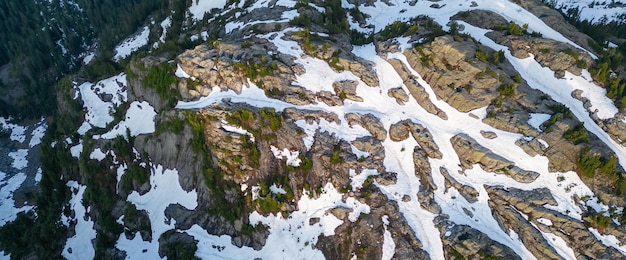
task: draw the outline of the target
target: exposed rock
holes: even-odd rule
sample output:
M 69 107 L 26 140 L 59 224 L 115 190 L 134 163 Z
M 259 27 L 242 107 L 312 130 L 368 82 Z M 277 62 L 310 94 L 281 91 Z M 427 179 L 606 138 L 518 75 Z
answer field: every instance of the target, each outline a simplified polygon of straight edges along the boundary
M 352 113 L 347 113 L 349 114 L 345 114 L 345 118 L 348 122 L 351 127 L 356 124 L 361 126 L 371 133 L 373 137 L 383 142 L 387 137 L 387 131 L 377 117 L 371 114 L 360 115 Z
M 433 141 L 432 135 L 428 129 L 419 124 L 415 123 L 411 121 L 407 121 L 411 126 L 411 133 L 413 137 L 428 156 L 428 157 L 436 159 L 441 159 L 443 156 L 440 151 L 438 146 L 434 140 Z
M 333 88 L 335 92 L 339 97 L 343 96 L 347 99 L 349 99 L 358 102 L 363 102 L 362 98 L 356 95 L 356 89 L 358 85 L 358 81 L 348 80 L 343 80 L 345 81 L 335 82 L 333 84 Z
M 400 61 L 393 59 L 387 61 L 394 67 L 394 68 L 403 79 L 404 83 L 407 87 L 411 95 L 416 99 L 417 103 L 427 111 L 432 114 L 436 115 L 445 120 L 447 117 L 446 113 L 442 110 L 435 106 L 429 98 L 429 94 L 427 93 L 425 89 L 418 81 L 417 77 L 410 73 L 408 69 Z
M 559 212 L 548 209 L 543 205 L 557 205 L 557 203 L 547 189 L 537 189 L 530 191 L 524 191 L 517 189 L 498 187 L 486 187 L 490 199 L 489 203 L 491 208 L 496 211 L 499 221 L 505 230 L 512 229 L 517 233 L 524 244 L 533 254 L 539 258 L 549 258 L 555 254 L 554 250 L 549 245 L 537 231 L 535 227 L 531 226 L 518 212 L 522 212 L 532 220 L 538 218 L 544 218 L 548 219 L 552 222 L 551 226 L 542 225 L 543 232 L 549 232 L 561 237 L 567 242 L 569 247 L 573 248 L 581 257 L 599 259 L 623 259 L 624 257 L 614 248 L 608 247 L 601 243 L 596 238 L 581 221 L 572 218 Z M 512 210 L 513 207 L 518 210 Z
M 529 183 L 534 181 L 539 175 L 539 173 L 524 170 L 514 165 L 514 163 L 493 152 L 477 143 L 474 139 L 464 134 L 458 134 L 451 138 L 451 142 L 461 161 L 462 166 L 466 169 L 472 168 L 474 164 L 479 164 L 485 171 L 506 174 L 518 182 Z
M 441 167 L 439 170 L 445 179 L 446 190 L 450 187 L 454 187 L 465 199 L 467 201 L 471 203 L 477 202 L 478 201 L 477 196 L 478 198 L 479 193 L 477 190 L 470 186 L 462 184 L 455 179 L 451 176 L 446 168 Z
M 162 234 L 158 241 L 159 241 L 159 256 L 163 257 L 168 256 L 174 258 L 176 258 L 172 256 L 186 256 L 181 252 L 188 251 L 187 254 L 194 253 L 197 248 L 196 244 L 198 241 L 194 239 L 194 237 L 186 233 L 178 232 L 174 230 L 169 230 Z
M 566 43 L 559 42 L 551 39 L 526 36 L 506 35 L 502 33 L 493 31 L 486 35 L 497 43 L 509 47 L 513 55 L 518 58 L 523 59 L 528 57 L 532 54 L 535 60 L 545 67 L 548 67 L 555 72 L 556 78 L 561 78 L 565 75 L 563 71 L 567 71 L 575 75 L 581 75 L 581 67 L 585 68 L 595 62 L 587 52 L 578 49 Z
M 444 244 L 444 248 L 449 259 L 453 259 L 455 256 L 454 252 L 469 259 L 483 259 L 487 256 L 497 259 L 521 259 L 513 250 L 498 242 L 493 240 L 485 234 L 473 228 L 466 225 L 455 225 L 447 224 L 442 240 Z
M 409 101 L 409 97 L 405 91 L 401 88 L 393 88 L 388 90 L 388 96 L 392 97 L 397 100 L 396 101 L 398 104 L 403 105 L 407 102 Z
M 399 142 L 405 140 L 409 137 L 411 129 L 410 125 L 406 124 L 406 121 L 401 121 L 399 122 L 391 125 L 389 131 L 389 135 L 391 140 L 397 142 Z
M 420 49 L 412 49 L 404 52 L 411 67 L 415 69 L 433 89 L 438 98 L 444 100 L 459 111 L 466 112 L 489 105 L 498 95 L 497 88 L 502 84 L 499 80 L 501 76 L 507 76 L 497 68 L 474 58 L 478 45 L 470 40 L 455 41 L 452 36 L 442 36 L 436 38 L 432 43 L 425 45 Z M 489 69 L 490 73 L 483 73 Z
M 497 134 L 496 133 L 491 131 L 487 131 L 481 130 L 480 132 L 482 136 L 488 139 L 493 139 L 497 138 Z

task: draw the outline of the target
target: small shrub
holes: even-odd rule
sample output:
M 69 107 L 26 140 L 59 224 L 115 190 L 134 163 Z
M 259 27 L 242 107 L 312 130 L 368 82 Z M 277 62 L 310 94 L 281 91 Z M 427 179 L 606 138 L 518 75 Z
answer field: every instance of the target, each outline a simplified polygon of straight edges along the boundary
M 574 144 L 587 143 L 589 142 L 589 138 L 588 138 L 586 129 L 584 128 L 584 124 L 582 123 L 564 132 L 563 137 L 564 138 L 569 141 L 573 142 Z

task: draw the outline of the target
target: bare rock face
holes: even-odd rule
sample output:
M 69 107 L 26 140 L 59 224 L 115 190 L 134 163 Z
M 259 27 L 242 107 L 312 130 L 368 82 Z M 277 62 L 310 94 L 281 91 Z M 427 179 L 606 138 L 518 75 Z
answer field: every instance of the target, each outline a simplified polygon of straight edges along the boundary
M 497 43 L 509 47 L 513 55 L 522 59 L 527 58 L 532 54 L 535 60 L 543 66 L 547 67 L 556 72 L 563 71 L 567 71 L 575 75 L 581 75 L 581 69 L 586 68 L 595 62 L 587 52 L 578 49 L 568 44 L 560 42 L 550 39 L 525 36 L 505 35 L 499 32 L 491 32 L 486 35 Z
M 350 126 L 357 125 L 361 126 L 367 130 L 378 140 L 383 141 L 387 138 L 387 131 L 377 117 L 371 114 L 360 115 L 352 113 L 345 114 L 345 118 Z
M 349 99 L 358 102 L 363 102 L 362 98 L 356 95 L 356 90 L 358 83 L 357 81 L 349 80 L 344 80 L 346 81 L 334 82 L 333 84 L 333 88 L 335 92 L 340 97 L 345 96 L 345 99 Z
M 432 114 L 436 115 L 445 120 L 447 117 L 446 113 L 433 104 L 429 97 L 429 95 L 424 87 L 419 82 L 417 77 L 413 75 L 405 65 L 399 61 L 394 59 L 388 60 L 388 61 L 394 68 L 402 78 L 409 91 L 409 93 L 416 100 L 418 104 L 422 107 L 428 112 Z
M 392 97 L 397 100 L 396 101 L 396 102 L 401 105 L 404 105 L 404 103 L 409 101 L 409 97 L 407 93 L 401 88 L 394 88 L 388 90 L 388 96 Z
M 442 36 L 437 38 L 431 43 L 420 49 L 415 49 L 404 51 L 409 63 L 433 88 L 438 98 L 442 99 L 461 112 L 466 112 L 489 105 L 498 95 L 497 89 L 501 84 L 500 77 L 506 75 L 490 64 L 478 61 L 474 57 L 478 46 L 472 40 L 465 40 L 457 41 L 450 36 Z M 491 73 L 483 73 L 488 70 Z
M 494 215 L 504 230 L 512 229 L 517 233 L 524 244 L 536 257 L 547 259 L 561 259 L 558 255 L 538 231 L 552 233 L 564 239 L 573 250 L 583 258 L 606 259 L 621 259 L 625 258 L 614 248 L 608 247 L 601 243 L 597 239 L 589 230 L 582 221 L 574 219 L 561 213 L 546 208 L 545 205 L 558 205 L 548 189 L 537 189 L 530 191 L 499 187 L 486 187 L 490 199 L 489 203 L 491 208 L 495 210 Z M 537 218 L 549 219 L 552 225 L 535 224 L 536 228 L 528 222 L 538 223 Z M 617 234 L 621 237 L 624 235 Z
M 451 225 L 441 234 L 448 234 L 442 238 L 447 255 L 450 260 L 459 255 L 471 259 L 481 259 L 485 255 L 493 256 L 498 259 L 522 259 L 511 249 L 493 240 L 486 235 L 466 225 Z
M 501 156 L 496 154 L 479 144 L 473 139 L 465 134 L 458 134 L 451 138 L 451 142 L 455 150 L 461 159 L 461 163 L 464 168 L 468 169 L 473 167 L 473 164 L 479 164 L 485 171 L 506 174 L 510 176 L 518 182 L 529 183 L 534 181 L 539 175 L 539 173 L 524 170 L 514 165 L 514 163 L 509 161 Z

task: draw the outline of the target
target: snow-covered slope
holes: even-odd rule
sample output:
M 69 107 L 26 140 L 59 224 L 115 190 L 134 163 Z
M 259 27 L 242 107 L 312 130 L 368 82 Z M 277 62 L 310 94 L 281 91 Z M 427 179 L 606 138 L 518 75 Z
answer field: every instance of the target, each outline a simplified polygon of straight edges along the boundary
M 557 158 L 548 150 L 582 146 L 544 141 L 551 131 L 567 131 L 568 124 L 558 122 L 558 112 L 528 108 L 525 97 L 507 101 L 529 110 L 519 111 L 522 128 L 504 127 L 493 123 L 494 102 L 464 113 L 442 98 L 435 79 L 422 75 L 413 56 L 414 44 L 428 48 L 425 38 L 397 37 L 358 46 L 342 46 L 347 53 L 312 55 L 302 34 L 310 32 L 286 22 L 302 14 L 328 10 L 309 2 L 306 7 L 294 0 L 262 0 L 226 6 L 226 1 L 194 1 L 188 11 L 195 22 L 215 7 L 238 13 L 226 19 L 224 52 L 240 67 L 248 57 L 267 57 L 246 51 L 242 39 L 231 39 L 232 34 L 263 45 L 263 52 L 295 69 L 272 68 L 275 73 L 289 71 L 289 88 L 299 90 L 295 96 L 312 99 L 294 101 L 277 94 L 253 73 L 242 73 L 244 80 L 226 80 L 209 73 L 220 73 L 229 57 L 201 56 L 202 46 L 189 52 L 199 54 L 185 70 L 184 57 L 163 62 L 177 82 L 170 86 L 183 94 L 173 109 L 153 100 L 165 98 L 156 86 L 134 86 L 142 76 L 120 74 L 96 83 L 74 84 L 74 100 L 81 102 L 85 119 L 78 131 L 79 138 L 62 140 L 86 172 L 90 162 L 103 167 L 88 170 L 114 178 L 110 188 L 117 200 L 108 212 L 123 229 L 114 236 L 111 255 L 128 259 L 157 259 L 176 250 L 178 243 L 190 241 L 193 255 L 203 259 L 321 259 L 347 255 L 353 260 L 364 256 L 384 259 L 428 257 L 434 259 L 452 258 L 472 251 L 471 257 L 499 256 L 524 259 L 602 257 L 626 258 L 625 234 L 621 223 L 624 195 L 606 194 L 596 186 L 597 179 L 582 176 L 574 170 L 557 170 L 553 158 L 570 160 L 567 154 Z M 626 166 L 626 147 L 615 136 L 605 131 L 607 122 L 620 121 L 623 115 L 583 68 L 579 76 L 566 71 L 561 78 L 532 55 L 522 59 L 488 35 L 493 31 L 457 20 L 459 31 L 476 40 L 449 37 L 503 53 L 506 63 L 492 66 L 500 71 L 515 71 L 521 78 L 519 85 L 527 86 L 522 95 L 539 96 L 547 103 L 559 103 L 572 112 L 568 122 L 581 122 L 590 135 L 592 144 L 617 159 L 618 176 Z M 482 0 L 412 1 L 390 0 L 357 5 L 350 1 L 341 1 L 342 8 L 362 11 L 364 18 L 360 25 L 348 16 L 350 30 L 376 34 L 395 21 L 407 22 L 417 16 L 428 16 L 447 32 L 456 13 L 483 9 L 552 40 L 596 57 L 509 0 Z M 61 255 L 69 259 L 93 259 L 101 248 L 94 246 L 100 227 L 99 205 L 88 205 L 95 200 L 88 187 L 93 177 L 77 175 L 66 183 L 72 192 L 66 211 L 59 219 L 70 231 Z M 11 193 L 24 181 L 24 173 L 9 178 L 0 170 L 3 224 L 32 207 L 13 208 Z M 243 217 L 212 216 L 219 206 L 219 188 L 225 189 L 228 204 L 241 196 Z M 114 60 L 124 59 L 136 49 L 146 44 L 149 31 L 145 26 L 141 34 L 120 44 Z M 9 139 L 23 144 L 26 129 L 2 120 L 0 124 L 10 132 Z M 270 198 L 286 198 L 276 213 L 263 213 L 261 204 Z M 15 170 L 20 171 L 27 151 L 22 149 L 9 152 Z M 255 150 L 261 153 L 257 169 L 249 168 L 248 153 Z M 331 48 L 332 35 L 314 31 L 310 33 L 329 42 L 318 49 Z M 253 20 L 238 19 L 265 10 L 281 10 Z M 287 181 L 266 183 L 264 177 L 285 173 Z M 43 130 L 33 129 L 30 146 L 36 146 Z M 607 226 L 593 225 L 594 215 L 609 218 Z M 353 235 L 352 228 L 363 224 L 371 232 Z M 619 19 L 620 6 L 614 7 L 605 19 Z M 200 172 L 193 172 L 200 160 L 217 160 L 213 165 L 200 165 Z M 354 90 L 347 94 L 337 86 L 350 81 Z M 214 173 L 215 169 L 226 169 L 231 161 L 236 162 L 233 172 Z M 352 57 L 348 66 L 337 65 L 336 57 Z M 307 181 L 317 174 L 324 176 L 312 189 Z M 162 43 L 171 22 L 168 18 L 159 25 L 163 28 Z M 583 2 L 560 1 L 557 5 L 582 6 Z M 322 100 L 324 95 L 336 97 L 342 102 L 331 103 Z M 602 22 L 597 10 L 583 15 Z M 261 128 L 251 128 L 249 124 L 260 117 Z M 375 234 L 379 235 L 375 245 L 365 243 Z M 464 60 L 472 64 L 480 63 L 471 55 Z M 337 159 L 338 155 L 353 158 L 350 163 Z M 513 175 L 513 170 L 531 177 L 526 179 Z M 275 126 L 270 114 L 275 111 L 279 118 Z M 398 135 L 398 125 L 410 130 Z M 467 91 L 452 85 L 456 92 Z M 508 79 L 501 75 L 498 84 Z M 491 162 L 500 168 L 488 168 Z M 143 222 L 134 217 L 143 214 Z
M 619 1 L 607 1 L 585 0 L 545 0 L 543 1 L 566 13 L 577 16 L 580 21 L 588 21 L 594 24 L 604 24 L 613 22 L 622 23 L 626 22 L 626 3 Z

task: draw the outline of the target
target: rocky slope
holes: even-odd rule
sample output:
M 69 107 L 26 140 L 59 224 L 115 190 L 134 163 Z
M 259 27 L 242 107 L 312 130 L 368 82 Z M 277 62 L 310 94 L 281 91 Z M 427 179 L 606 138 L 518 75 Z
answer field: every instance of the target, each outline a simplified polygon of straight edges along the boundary
M 589 51 L 585 36 L 568 26 L 557 26 L 558 17 L 539 1 L 314 1 L 231 1 L 206 15 L 207 28 L 191 27 L 179 37 L 197 37 L 204 33 L 220 36 L 179 53 L 157 51 L 132 57 L 125 72 L 99 82 L 68 81 L 61 85 L 58 117 L 49 122 L 56 139 L 43 144 L 54 151 L 60 190 L 66 190 L 57 219 L 62 241 L 52 252 L 69 259 L 107 258 L 118 259 L 170 258 L 269 259 L 289 258 L 320 259 L 625 259 L 626 253 L 624 182 L 626 119 L 589 73 L 599 55 Z M 3 242 L 0 246 L 14 258 L 44 258 L 43 253 L 19 251 Z

